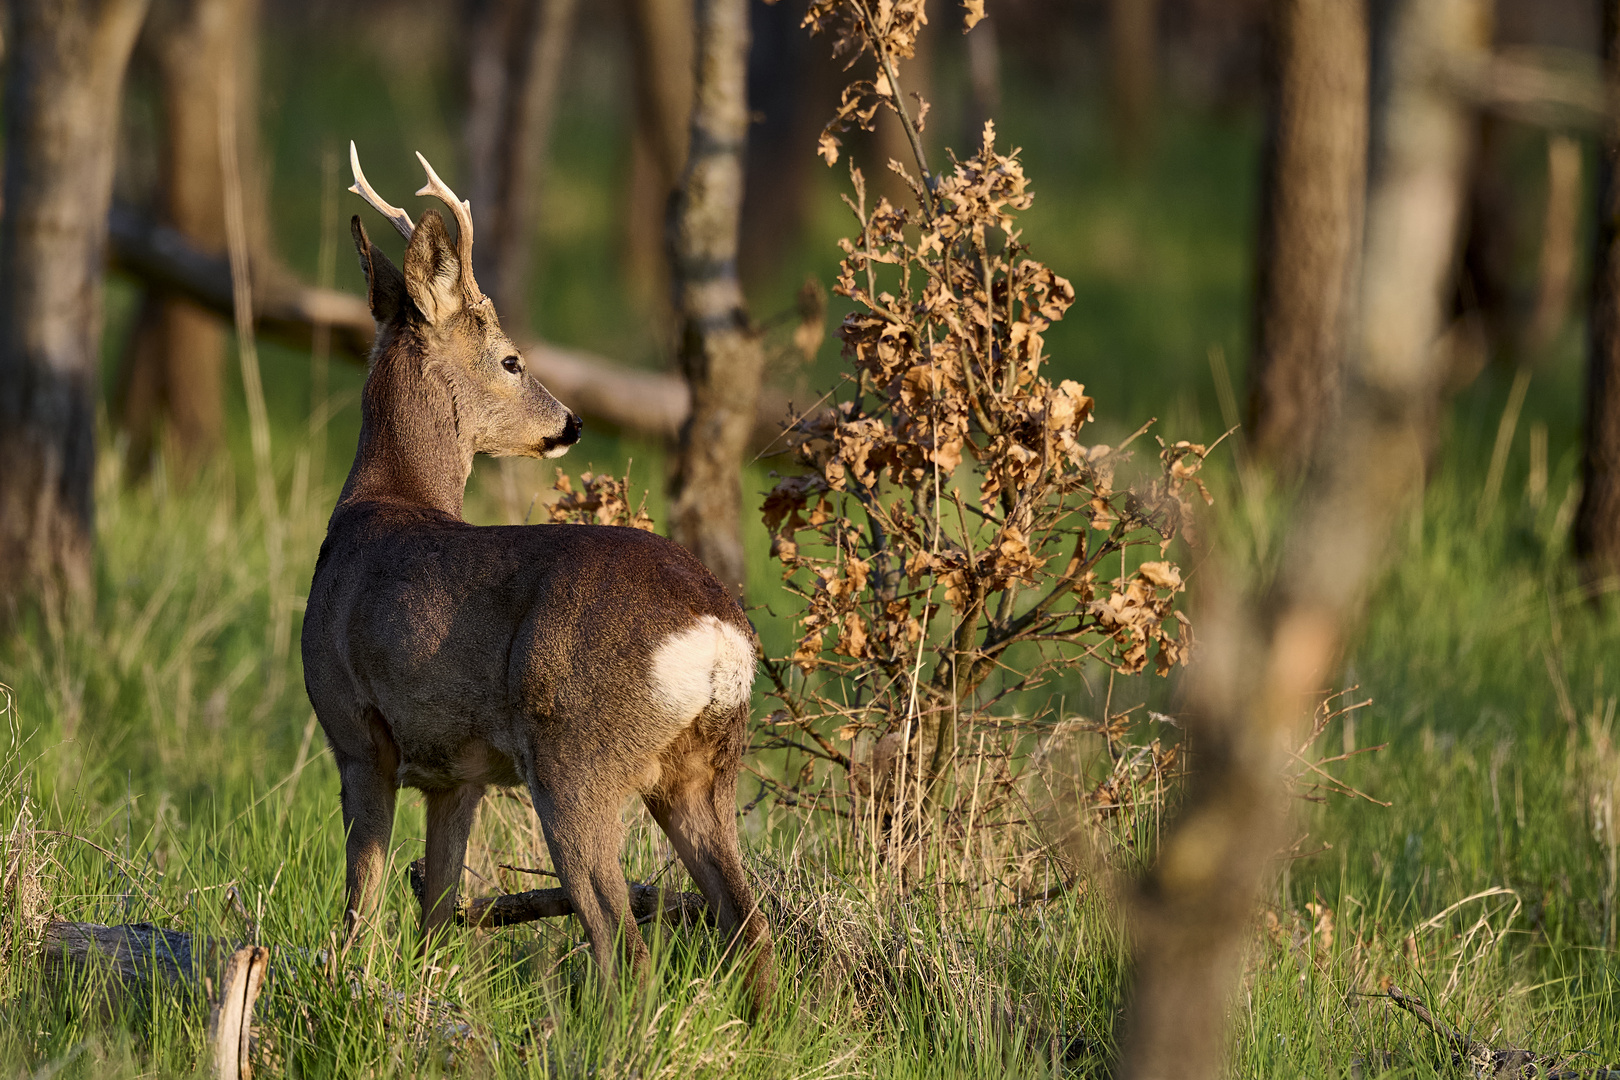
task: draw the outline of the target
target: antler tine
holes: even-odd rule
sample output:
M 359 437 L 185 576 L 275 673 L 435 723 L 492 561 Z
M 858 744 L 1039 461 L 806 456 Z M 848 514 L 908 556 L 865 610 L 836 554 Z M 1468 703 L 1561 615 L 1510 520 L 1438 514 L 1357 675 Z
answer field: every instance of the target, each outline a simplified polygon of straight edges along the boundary
M 392 206 L 381 198 L 369 184 L 365 177 L 361 168 L 355 143 L 351 139 L 350 146 L 351 169 L 356 182 L 347 189 L 359 195 L 369 204 L 391 222 L 407 241 L 413 236 L 414 226 L 408 214 L 404 209 Z
M 438 198 L 450 207 L 458 225 L 457 251 L 462 270 L 463 285 L 474 300 L 482 299 L 482 294 L 473 278 L 472 247 L 474 234 L 469 201 L 461 200 L 449 186 L 443 182 L 426 158 L 418 151 L 416 155 L 427 175 L 429 181 L 415 193 L 418 197 L 430 195 Z

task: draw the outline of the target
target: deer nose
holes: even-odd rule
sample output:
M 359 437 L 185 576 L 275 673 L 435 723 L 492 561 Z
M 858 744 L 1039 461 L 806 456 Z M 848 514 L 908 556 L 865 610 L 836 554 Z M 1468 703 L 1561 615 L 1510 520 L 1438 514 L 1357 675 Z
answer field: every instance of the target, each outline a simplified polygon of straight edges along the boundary
M 578 415 L 570 412 L 562 433 L 558 441 L 560 445 L 573 445 L 579 441 L 583 427 L 582 421 Z

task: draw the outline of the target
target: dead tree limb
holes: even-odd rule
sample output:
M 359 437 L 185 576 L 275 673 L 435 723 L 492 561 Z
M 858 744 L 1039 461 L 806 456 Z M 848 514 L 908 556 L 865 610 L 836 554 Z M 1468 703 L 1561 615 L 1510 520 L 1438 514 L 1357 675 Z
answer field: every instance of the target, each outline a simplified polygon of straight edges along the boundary
M 1425 424 L 1436 392 L 1433 344 L 1441 327 L 1441 300 L 1452 268 L 1469 146 L 1468 108 L 1437 74 L 1483 54 L 1488 35 L 1487 0 L 1397 0 L 1383 29 L 1389 76 L 1380 106 L 1378 169 L 1369 191 L 1358 329 L 1348 367 L 1344 403 L 1317 454 L 1299 503 L 1285 522 L 1276 578 L 1242 591 L 1218 572 L 1208 575 L 1201 619 L 1203 651 L 1190 681 L 1186 725 L 1194 762 L 1184 807 L 1162 845 L 1157 863 L 1141 882 L 1134 907 L 1135 984 L 1124 1037 L 1121 1075 L 1130 1078 L 1211 1078 L 1221 1075 L 1226 1007 L 1266 863 L 1282 840 L 1286 818 L 1280 770 L 1285 750 L 1337 658 L 1348 627 L 1381 563 L 1393 523 L 1421 488 Z
M 758 331 L 751 323 L 737 274 L 739 226 L 743 198 L 744 152 L 749 117 L 746 74 L 749 39 L 747 0 L 698 0 L 696 7 L 696 78 L 686 170 L 670 216 L 671 263 L 681 323 L 678 352 L 681 369 L 691 390 L 692 409 L 681 429 L 670 487 L 670 536 L 696 554 L 721 582 L 742 595 L 746 567 L 741 538 L 742 464 L 756 412 L 763 366 L 763 351 Z
M 689 411 L 690 393 L 684 380 L 676 376 L 635 370 L 581 350 L 531 340 L 524 348 L 531 370 L 560 399 L 587 418 L 647 439 L 675 439 Z M 200 251 L 175 230 L 151 221 L 126 208 L 115 208 L 109 217 L 111 258 L 116 268 L 182 296 L 214 312 L 227 315 L 233 311 L 231 277 L 227 259 Z M 329 329 L 333 348 L 350 359 L 363 360 L 369 355 L 375 324 L 362 296 L 309 286 L 272 271 L 253 275 L 253 316 L 259 333 L 307 348 L 315 325 Z M 789 402 L 784 394 L 770 389 L 760 393 L 747 434 L 750 448 L 763 448 L 776 441 L 789 417 Z
M 573 915 L 574 911 L 564 889 L 558 887 L 471 899 L 461 904 L 455 915 L 456 924 L 487 929 Z M 692 925 L 712 918 L 703 897 L 699 894 L 666 890 L 655 885 L 628 882 L 631 914 L 639 923 L 658 921 L 672 925 Z M 424 860 L 417 860 L 408 867 L 409 885 L 419 902 L 425 889 Z

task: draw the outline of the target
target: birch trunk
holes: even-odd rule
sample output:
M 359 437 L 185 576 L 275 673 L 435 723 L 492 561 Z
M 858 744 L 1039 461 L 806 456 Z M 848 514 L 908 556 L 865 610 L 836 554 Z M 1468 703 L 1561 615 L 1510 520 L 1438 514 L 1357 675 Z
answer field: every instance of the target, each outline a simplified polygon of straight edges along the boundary
M 691 412 L 682 428 L 671 483 L 671 536 L 694 552 L 721 581 L 741 596 L 745 579 L 741 526 L 741 472 L 761 382 L 763 351 L 747 313 L 736 270 L 748 115 L 746 76 L 749 39 L 747 0 L 699 0 L 696 6 L 696 80 L 685 176 L 671 211 L 671 260 L 680 318 L 679 356 L 681 369 L 691 389 Z

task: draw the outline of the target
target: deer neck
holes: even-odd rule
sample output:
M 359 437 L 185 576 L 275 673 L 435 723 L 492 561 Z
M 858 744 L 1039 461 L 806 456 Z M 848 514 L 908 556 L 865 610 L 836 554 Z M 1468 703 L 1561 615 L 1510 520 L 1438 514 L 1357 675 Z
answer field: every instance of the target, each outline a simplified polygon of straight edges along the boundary
M 474 454 L 469 433 L 463 432 L 458 421 L 454 392 L 443 373 L 420 352 L 392 349 L 377 358 L 363 390 L 361 429 L 356 457 L 337 508 L 364 502 L 383 502 L 439 511 L 459 520 L 462 516 L 464 491 Z

